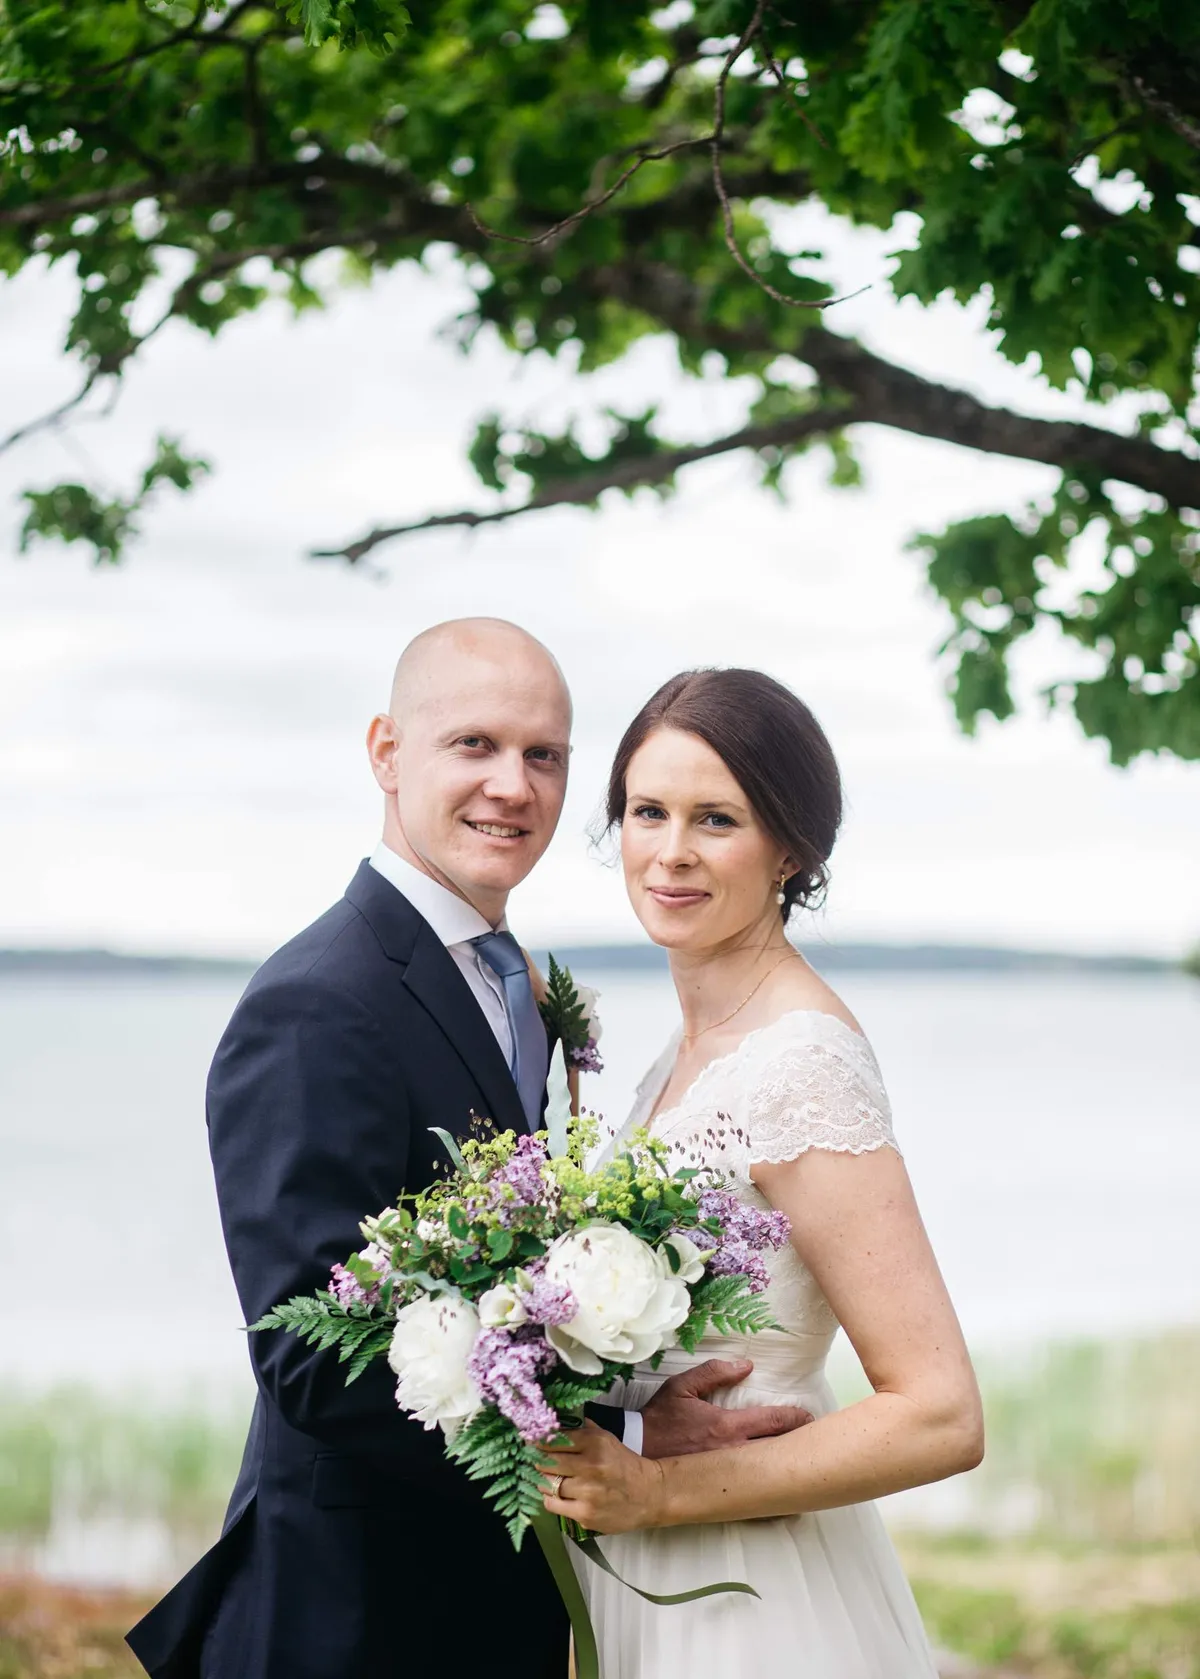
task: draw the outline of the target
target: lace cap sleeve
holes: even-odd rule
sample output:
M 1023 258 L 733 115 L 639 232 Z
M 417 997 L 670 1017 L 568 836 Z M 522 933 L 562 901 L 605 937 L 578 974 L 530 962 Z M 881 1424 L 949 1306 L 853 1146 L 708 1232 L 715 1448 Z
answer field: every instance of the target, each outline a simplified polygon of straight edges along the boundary
M 899 1152 L 892 1128 L 890 1106 L 875 1057 L 867 1040 L 837 1020 L 816 1038 L 779 1046 L 760 1069 L 746 1104 L 745 1141 L 747 1165 L 757 1162 L 781 1163 L 814 1149 L 861 1154 L 887 1145 Z

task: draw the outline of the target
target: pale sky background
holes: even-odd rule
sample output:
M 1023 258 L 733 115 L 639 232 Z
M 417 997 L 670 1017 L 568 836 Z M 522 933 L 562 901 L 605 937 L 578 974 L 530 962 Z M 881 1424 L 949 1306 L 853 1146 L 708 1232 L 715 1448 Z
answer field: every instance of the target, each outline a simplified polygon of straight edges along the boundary
M 618 876 L 585 840 L 620 730 L 662 679 L 691 664 L 754 664 L 794 686 L 824 721 L 843 765 L 850 809 L 818 938 L 949 941 L 1176 954 L 1200 937 L 1200 767 L 1161 759 L 1114 771 L 1103 748 L 1032 700 L 1019 722 L 958 735 L 932 654 L 948 627 L 904 541 L 953 518 L 1018 507 L 1053 486 L 1055 473 L 869 427 L 858 431 L 866 488 L 833 491 L 822 452 L 792 468 L 787 506 L 757 490 L 753 462 L 733 458 L 688 469 L 674 502 L 606 500 L 601 515 L 557 510 L 492 532 L 430 534 L 379 552 L 384 580 L 303 559 L 305 547 L 352 538 L 372 524 L 487 502 L 463 458 L 476 417 L 489 409 L 551 427 L 570 413 L 663 400 L 664 429 L 680 437 L 715 435 L 744 413 L 745 389 L 683 379 L 661 339 L 584 384 L 544 356 L 521 364 L 487 338 L 466 358 L 436 332 L 466 303 L 455 265 L 446 257 L 345 293 L 330 310 L 295 321 L 281 305 L 232 326 L 215 344 L 186 326 L 167 329 L 136 368 L 112 419 L 40 439 L 0 461 L 0 944 L 106 945 L 121 949 L 263 954 L 335 899 L 377 833 L 380 805 L 361 744 L 368 717 L 385 702 L 393 659 L 412 634 L 444 617 L 491 612 L 522 622 L 558 653 L 576 695 L 578 726 L 568 806 L 554 847 L 511 906 L 513 926 L 530 944 L 637 937 Z M 842 233 L 808 211 L 789 218 L 788 234 L 833 251 L 826 270 L 843 290 L 871 281 L 871 291 L 833 311 L 829 324 L 922 371 L 1037 413 L 1072 413 L 1079 405 L 1002 362 L 972 310 L 897 304 L 886 286 L 888 239 Z M 160 429 L 178 435 L 217 470 L 190 498 L 164 492 L 122 570 L 95 572 L 82 551 L 44 546 L 16 559 L 17 491 L 71 476 L 128 486 Z M 80 373 L 59 351 L 71 290 L 67 273 L 36 268 L 0 286 L 0 427 L 4 432 L 71 393 Z M 1074 666 L 1042 644 L 1023 660 L 1026 690 Z

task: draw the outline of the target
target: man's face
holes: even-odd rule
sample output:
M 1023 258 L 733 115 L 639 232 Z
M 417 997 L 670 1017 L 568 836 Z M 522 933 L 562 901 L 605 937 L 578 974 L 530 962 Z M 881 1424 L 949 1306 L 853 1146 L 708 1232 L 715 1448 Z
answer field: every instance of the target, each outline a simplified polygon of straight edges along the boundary
M 399 719 L 376 719 L 372 736 L 382 724 L 393 723 L 392 738 L 383 751 L 373 737 L 372 755 L 378 780 L 394 798 L 401 845 L 425 870 L 475 905 L 491 921 L 500 919 L 508 893 L 528 874 L 551 842 L 561 811 L 567 783 L 570 722 L 569 700 L 560 676 L 540 647 L 513 641 L 498 652 L 445 648 L 414 687 Z

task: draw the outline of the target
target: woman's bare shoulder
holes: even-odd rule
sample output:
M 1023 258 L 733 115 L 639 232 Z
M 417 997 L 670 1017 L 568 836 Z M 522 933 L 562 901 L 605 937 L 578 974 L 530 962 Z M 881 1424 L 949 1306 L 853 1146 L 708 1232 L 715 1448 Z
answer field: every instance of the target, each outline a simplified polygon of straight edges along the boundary
M 840 996 L 802 956 L 796 964 L 788 963 L 781 971 L 781 984 L 772 1001 L 780 1014 L 794 1010 L 809 1010 L 828 1014 L 838 1019 L 861 1036 L 865 1036 L 860 1022 Z

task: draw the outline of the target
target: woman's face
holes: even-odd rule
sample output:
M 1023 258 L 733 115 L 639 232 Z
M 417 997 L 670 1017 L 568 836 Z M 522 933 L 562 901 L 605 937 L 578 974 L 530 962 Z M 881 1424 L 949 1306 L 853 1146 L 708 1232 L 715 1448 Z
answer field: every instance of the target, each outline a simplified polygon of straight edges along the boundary
M 779 844 L 764 830 L 736 779 L 716 752 L 695 735 L 664 726 L 650 734 L 632 758 L 626 780 L 626 805 L 621 827 L 621 853 L 627 891 L 636 914 L 654 943 L 673 949 L 700 951 L 734 943 L 752 928 L 779 920 L 775 896 L 786 856 Z

